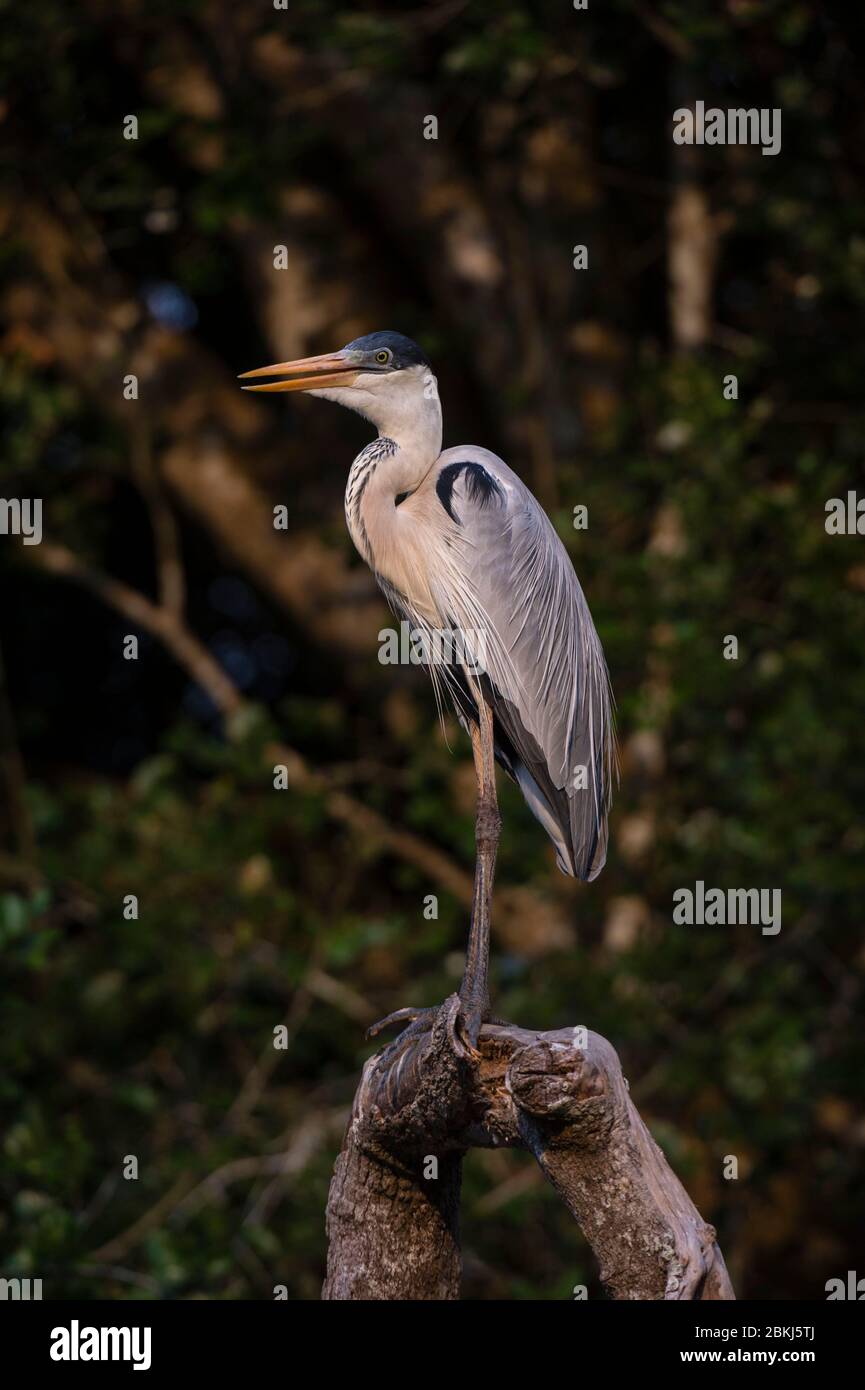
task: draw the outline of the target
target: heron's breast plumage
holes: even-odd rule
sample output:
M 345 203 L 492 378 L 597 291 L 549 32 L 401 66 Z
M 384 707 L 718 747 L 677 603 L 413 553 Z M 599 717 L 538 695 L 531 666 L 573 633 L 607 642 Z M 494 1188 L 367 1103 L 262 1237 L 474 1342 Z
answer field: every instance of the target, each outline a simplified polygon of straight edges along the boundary
M 407 608 L 421 620 L 434 625 L 442 622 L 445 615 L 438 600 L 434 575 L 447 565 L 441 554 L 449 543 L 445 531 L 438 523 L 434 486 L 427 477 L 412 477 L 396 443 L 380 437 L 360 453 L 351 468 L 345 495 L 345 511 L 348 528 L 357 549 L 391 599 L 396 594 Z

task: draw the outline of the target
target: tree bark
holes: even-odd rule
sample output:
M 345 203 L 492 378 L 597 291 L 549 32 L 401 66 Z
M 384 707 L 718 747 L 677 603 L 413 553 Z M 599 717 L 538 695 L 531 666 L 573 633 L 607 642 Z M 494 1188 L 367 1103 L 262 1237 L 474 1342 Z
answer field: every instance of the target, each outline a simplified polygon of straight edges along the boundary
M 617 1054 L 609 1042 L 591 1031 L 573 1028 L 537 1034 L 508 1024 L 485 1025 L 479 1043 L 480 1061 L 474 1065 L 455 1044 L 453 1030 L 457 999 L 453 995 L 441 1008 L 429 1032 L 411 1028 L 366 1063 L 332 1181 L 327 1211 L 328 1263 L 324 1299 L 457 1300 L 461 1273 L 458 1225 L 461 1162 L 468 1147 L 517 1146 L 531 1152 L 590 1243 L 600 1263 L 601 1279 L 611 1299 L 732 1300 L 735 1296 L 713 1228 L 702 1220 L 632 1103 Z

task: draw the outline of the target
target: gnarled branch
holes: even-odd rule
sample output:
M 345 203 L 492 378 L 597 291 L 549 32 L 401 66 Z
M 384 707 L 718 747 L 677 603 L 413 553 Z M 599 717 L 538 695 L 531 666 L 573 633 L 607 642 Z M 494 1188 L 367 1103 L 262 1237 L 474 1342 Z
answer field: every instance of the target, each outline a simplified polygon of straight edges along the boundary
M 327 1299 L 456 1299 L 459 1295 L 460 1267 L 458 1216 L 461 1159 L 469 1147 L 507 1146 L 528 1149 L 583 1231 L 600 1261 L 602 1282 L 613 1299 L 728 1300 L 735 1297 L 713 1227 L 703 1221 L 633 1105 L 616 1051 L 607 1040 L 590 1031 L 578 1040 L 573 1028 L 539 1034 L 508 1025 L 486 1025 L 480 1039 L 481 1060 L 475 1067 L 455 1053 L 449 1031 L 455 995 L 441 1009 L 430 1032 L 411 1031 L 366 1062 L 333 1178 L 328 1205 L 328 1272 L 322 1296 Z

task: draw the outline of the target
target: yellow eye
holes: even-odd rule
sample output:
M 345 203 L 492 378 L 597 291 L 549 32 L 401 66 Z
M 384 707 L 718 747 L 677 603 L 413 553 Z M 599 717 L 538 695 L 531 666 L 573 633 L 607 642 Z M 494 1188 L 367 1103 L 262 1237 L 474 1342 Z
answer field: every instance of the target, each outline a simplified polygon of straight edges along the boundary
M 389 350 L 380 350 L 375 353 L 375 358 L 376 362 L 383 365 L 387 363 L 390 359 L 391 354 L 390 354 Z

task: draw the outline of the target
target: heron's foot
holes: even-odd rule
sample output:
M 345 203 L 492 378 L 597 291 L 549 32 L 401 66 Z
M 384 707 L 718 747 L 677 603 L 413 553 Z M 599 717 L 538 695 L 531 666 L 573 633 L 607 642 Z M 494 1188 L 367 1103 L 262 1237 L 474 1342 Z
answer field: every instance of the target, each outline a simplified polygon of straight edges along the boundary
M 455 1053 L 462 1058 L 476 1062 L 480 1060 L 480 1054 L 476 1046 L 482 1020 L 472 1020 L 467 1016 L 465 1007 L 458 994 L 453 994 L 441 1005 L 423 1008 L 408 1007 L 394 1011 L 368 1028 L 366 1037 L 373 1038 L 390 1027 L 399 1023 L 404 1025 L 396 1041 L 401 1045 L 410 1038 L 430 1031 L 439 1015 L 445 1010 L 445 1025 L 448 1038 Z
M 432 1026 L 434 1020 L 439 1010 L 439 1006 L 426 1008 L 407 1007 L 396 1010 L 373 1024 L 367 1030 L 366 1035 L 368 1039 L 374 1038 L 390 1027 L 398 1023 L 414 1025 L 416 1023 L 420 1025 L 417 1031 L 428 1031 Z

